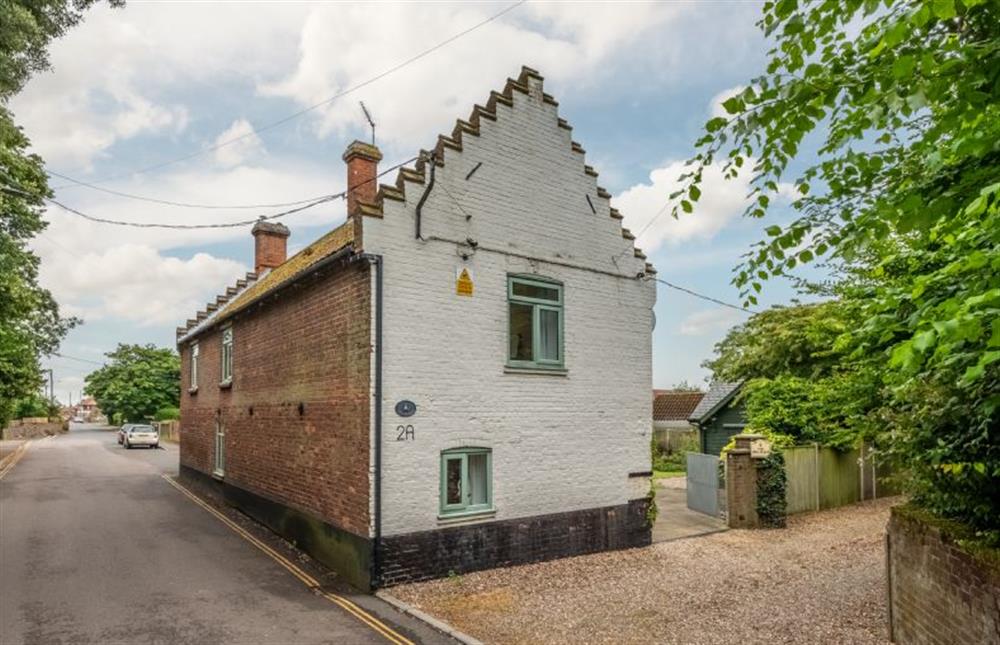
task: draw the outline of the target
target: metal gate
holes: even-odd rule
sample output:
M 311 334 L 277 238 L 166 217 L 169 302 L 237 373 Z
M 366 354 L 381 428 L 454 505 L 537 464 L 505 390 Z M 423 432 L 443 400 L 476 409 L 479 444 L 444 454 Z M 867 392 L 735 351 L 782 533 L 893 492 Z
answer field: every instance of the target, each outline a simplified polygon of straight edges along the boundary
M 719 499 L 719 457 L 708 454 L 688 452 L 687 457 L 687 479 L 686 483 L 687 505 L 689 509 L 716 517 L 720 516 Z

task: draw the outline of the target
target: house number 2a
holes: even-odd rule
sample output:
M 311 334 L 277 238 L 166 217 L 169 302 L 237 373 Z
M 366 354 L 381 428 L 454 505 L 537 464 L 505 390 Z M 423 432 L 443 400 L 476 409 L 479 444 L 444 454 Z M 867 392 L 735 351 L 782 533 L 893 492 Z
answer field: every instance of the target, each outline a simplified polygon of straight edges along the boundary
M 409 424 L 407 425 L 398 425 L 396 429 L 397 433 L 397 437 L 396 441 L 411 441 L 415 439 L 414 426 Z

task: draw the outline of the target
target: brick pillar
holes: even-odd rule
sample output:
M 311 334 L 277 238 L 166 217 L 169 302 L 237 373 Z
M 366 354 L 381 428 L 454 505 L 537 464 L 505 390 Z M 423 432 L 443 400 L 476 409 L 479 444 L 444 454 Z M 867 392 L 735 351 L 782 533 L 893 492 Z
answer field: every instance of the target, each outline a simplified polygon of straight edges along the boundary
M 357 215 L 359 202 L 371 204 L 375 203 L 378 190 L 377 171 L 378 162 L 382 159 L 381 153 L 376 146 L 359 141 L 353 141 L 343 154 L 343 159 L 347 165 L 348 211 L 348 216 Z
M 751 441 L 763 438 L 759 435 L 739 435 L 735 437 L 736 447 L 727 453 L 726 486 L 728 523 L 731 528 L 755 528 L 759 526 L 756 508 L 756 484 L 757 474 L 755 460 L 751 455 Z

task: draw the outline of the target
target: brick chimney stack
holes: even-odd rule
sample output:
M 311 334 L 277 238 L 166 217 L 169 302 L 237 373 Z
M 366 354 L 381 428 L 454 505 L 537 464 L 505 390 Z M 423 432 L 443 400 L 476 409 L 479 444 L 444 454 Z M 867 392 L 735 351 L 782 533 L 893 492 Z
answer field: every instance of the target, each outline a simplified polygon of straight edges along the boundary
M 358 202 L 375 203 L 378 188 L 377 175 L 378 162 L 383 158 L 377 146 L 359 141 L 353 141 L 342 156 L 347 165 L 348 207 L 347 216 L 354 216 L 358 211 Z
M 264 268 L 272 269 L 283 263 L 287 256 L 287 240 L 291 231 L 283 224 L 260 220 L 254 224 L 252 231 L 255 241 L 255 251 L 254 258 L 255 272 L 260 274 Z

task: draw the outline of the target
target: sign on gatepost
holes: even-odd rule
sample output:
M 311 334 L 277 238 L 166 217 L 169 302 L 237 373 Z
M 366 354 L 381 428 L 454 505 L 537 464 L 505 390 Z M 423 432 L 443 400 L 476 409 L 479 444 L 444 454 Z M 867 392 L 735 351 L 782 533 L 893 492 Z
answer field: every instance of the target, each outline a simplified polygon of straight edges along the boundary
M 750 454 L 752 458 L 763 458 L 769 456 L 771 452 L 771 443 L 766 439 L 761 438 L 757 439 L 753 439 L 750 443 Z

